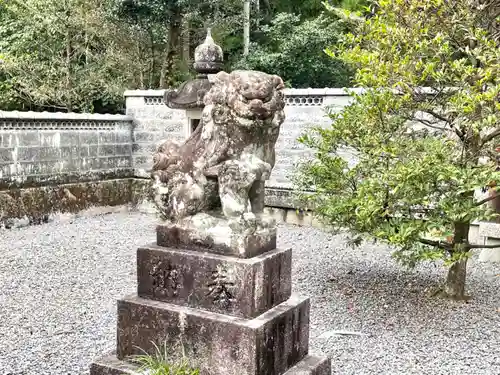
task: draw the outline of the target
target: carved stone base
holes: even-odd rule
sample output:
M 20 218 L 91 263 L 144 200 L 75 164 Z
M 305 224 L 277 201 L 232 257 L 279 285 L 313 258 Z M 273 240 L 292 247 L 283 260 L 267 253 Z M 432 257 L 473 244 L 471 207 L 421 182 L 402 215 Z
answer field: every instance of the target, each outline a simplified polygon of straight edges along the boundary
M 218 217 L 217 213 L 211 214 L 201 213 L 194 216 L 185 218 L 178 222 L 174 223 L 167 223 L 157 226 L 157 246 L 178 248 L 199 251 L 209 251 L 215 253 L 242 258 L 248 258 L 256 256 L 276 248 L 276 238 L 277 234 L 274 221 L 270 218 L 265 217 L 264 220 L 260 219 L 263 224 L 254 226 L 250 225 L 245 228 L 244 223 L 241 229 L 235 230 L 232 225 L 222 217 Z
M 96 359 L 92 364 L 90 368 L 90 375 L 138 375 L 140 368 L 137 366 L 126 361 L 121 360 L 117 359 L 116 354 L 112 354 L 102 358 Z
M 201 368 L 203 374 L 218 375 L 279 375 L 284 373 L 304 358 L 308 352 L 309 326 L 309 299 L 293 296 L 288 300 L 258 317 L 250 320 L 194 309 L 133 297 L 118 301 L 118 327 L 117 358 L 122 359 L 145 352 L 155 354 L 154 343 L 160 346 L 164 344 L 172 351 L 171 357 L 173 361 L 183 351 L 193 367 Z
M 195 308 L 199 308 L 218 313 L 249 318 L 256 317 L 288 299 L 291 294 L 291 270 L 292 250 L 274 250 L 253 258 L 245 259 L 192 251 L 174 249 L 150 245 L 139 249 L 137 254 L 138 274 L 138 293 L 139 297 Z
M 93 363 L 90 369 L 90 375 L 138 375 L 140 368 L 125 361 L 118 360 L 115 354 L 110 355 L 97 360 Z M 331 364 L 329 358 L 310 356 L 308 355 L 296 365 L 282 375 L 331 375 Z M 224 374 L 202 372 L 202 375 L 226 375 Z
M 329 358 L 323 357 L 310 356 L 308 355 L 294 367 L 287 371 L 284 375 L 331 375 L 331 361 Z

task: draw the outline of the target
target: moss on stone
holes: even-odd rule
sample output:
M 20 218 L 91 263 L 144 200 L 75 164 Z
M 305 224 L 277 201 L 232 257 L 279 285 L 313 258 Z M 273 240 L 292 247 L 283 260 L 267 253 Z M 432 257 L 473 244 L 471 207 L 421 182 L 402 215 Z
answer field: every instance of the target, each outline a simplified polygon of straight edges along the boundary
M 20 189 L 12 189 L 4 191 L 0 191 L 0 224 L 5 224 L 12 219 L 21 219 L 28 218 L 31 223 L 39 223 L 45 221 L 51 215 L 59 213 L 75 213 L 96 206 L 115 206 L 127 204 L 132 201 L 131 186 L 131 179 L 118 179 L 114 180 L 87 182 L 54 186 L 49 186 Z
M 7 178 L 0 178 L 0 191 L 14 189 L 23 189 L 39 187 L 44 187 L 50 185 L 59 185 L 76 184 L 95 181 L 100 181 L 133 178 L 133 170 L 129 168 L 123 169 L 114 169 L 106 171 L 98 171 L 76 172 L 62 173 L 55 175 L 36 175 L 24 177 L 19 179 Z
M 153 179 L 140 179 L 136 178 L 130 180 L 131 199 L 131 203 L 134 208 L 144 202 L 154 202 L 154 194 L 155 194 L 153 186 Z

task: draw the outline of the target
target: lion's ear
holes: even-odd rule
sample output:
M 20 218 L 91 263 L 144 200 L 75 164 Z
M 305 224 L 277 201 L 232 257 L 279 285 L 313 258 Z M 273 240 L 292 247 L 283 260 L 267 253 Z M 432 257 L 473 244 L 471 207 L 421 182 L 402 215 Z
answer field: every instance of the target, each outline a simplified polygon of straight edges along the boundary
M 285 87 L 284 83 L 281 77 L 277 76 L 278 75 L 273 75 L 273 79 L 275 84 L 276 89 L 279 90 L 284 89 Z

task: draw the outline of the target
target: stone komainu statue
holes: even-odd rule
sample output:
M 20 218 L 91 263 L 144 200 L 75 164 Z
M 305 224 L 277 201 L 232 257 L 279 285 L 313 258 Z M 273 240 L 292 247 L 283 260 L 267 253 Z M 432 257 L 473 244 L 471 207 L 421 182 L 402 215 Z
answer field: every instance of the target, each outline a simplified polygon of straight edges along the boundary
M 165 218 L 174 221 L 203 212 L 207 213 L 221 211 L 227 220 L 248 221 L 259 220 L 264 208 L 264 185 L 275 164 L 275 146 L 284 117 L 284 96 L 282 90 L 284 86 L 282 79 L 277 76 L 255 71 L 235 71 L 231 73 L 221 72 L 211 77 L 212 85 L 204 100 L 205 105 L 200 124 L 182 146 L 170 140 L 159 146 L 154 156 L 153 172 L 158 184 L 157 205 Z

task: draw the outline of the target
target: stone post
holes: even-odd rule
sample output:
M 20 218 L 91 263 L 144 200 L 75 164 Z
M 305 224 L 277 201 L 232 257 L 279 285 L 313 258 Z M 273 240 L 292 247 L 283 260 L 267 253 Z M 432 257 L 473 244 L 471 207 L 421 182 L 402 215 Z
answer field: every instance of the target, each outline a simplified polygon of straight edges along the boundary
M 274 148 L 284 116 L 283 83 L 280 77 L 252 71 L 237 71 L 230 73 L 220 72 L 213 79 L 213 85 L 204 97 L 204 107 L 200 125 L 183 145 L 168 141 L 160 145 L 154 157 L 157 192 L 156 203 L 164 221 L 158 225 L 156 243 L 139 248 L 137 254 L 137 294 L 118 300 L 117 352 L 92 363 L 90 375 L 116 375 L 137 373 L 138 369 L 132 362 L 133 355 L 155 352 L 155 346 L 168 348 L 173 362 L 184 358 L 203 375 L 330 375 L 330 359 L 308 355 L 310 299 L 292 294 L 291 279 L 292 249 L 276 249 L 276 223 L 264 213 L 264 182 L 268 179 L 275 162 Z

